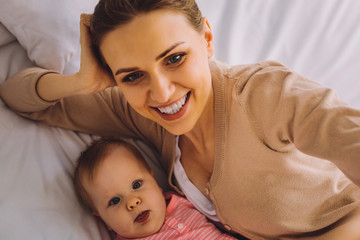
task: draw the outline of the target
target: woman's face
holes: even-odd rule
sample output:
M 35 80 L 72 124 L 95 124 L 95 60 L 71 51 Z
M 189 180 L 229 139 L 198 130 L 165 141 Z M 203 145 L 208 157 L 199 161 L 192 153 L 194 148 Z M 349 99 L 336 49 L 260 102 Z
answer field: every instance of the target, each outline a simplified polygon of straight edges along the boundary
M 212 93 L 210 72 L 208 63 L 208 59 L 212 57 L 213 53 L 212 34 L 204 18 L 203 30 L 199 32 L 194 29 L 185 16 L 177 12 L 166 10 L 158 10 L 149 13 L 140 15 L 130 22 L 106 34 L 100 45 L 100 49 L 113 74 L 116 81 L 131 106 L 141 115 L 156 122 L 175 135 L 185 134 L 193 128 L 207 104 L 209 97 Z

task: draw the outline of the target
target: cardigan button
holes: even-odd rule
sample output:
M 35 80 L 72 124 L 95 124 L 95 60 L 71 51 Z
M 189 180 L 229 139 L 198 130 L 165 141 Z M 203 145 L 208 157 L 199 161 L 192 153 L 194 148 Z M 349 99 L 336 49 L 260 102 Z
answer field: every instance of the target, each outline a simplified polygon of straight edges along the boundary
M 208 187 L 207 186 L 205 189 L 205 193 L 208 197 L 210 193 L 210 191 Z
M 227 224 L 225 224 L 224 227 L 227 231 L 231 231 L 233 229 Z

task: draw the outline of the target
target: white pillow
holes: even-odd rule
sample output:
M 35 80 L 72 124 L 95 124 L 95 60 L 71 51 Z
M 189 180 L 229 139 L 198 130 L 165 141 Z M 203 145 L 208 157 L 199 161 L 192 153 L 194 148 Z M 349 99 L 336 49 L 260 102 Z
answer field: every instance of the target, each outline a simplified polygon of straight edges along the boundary
M 80 65 L 80 46 L 79 21 L 81 13 L 92 13 L 98 0 L 63 0 L 59 1 L 43 0 L 0 0 L 0 22 L 17 38 L 21 45 L 25 48 L 30 59 L 38 66 L 70 74 L 76 72 Z
M 15 40 L 16 40 L 14 36 L 10 33 L 8 31 L 0 22 L 0 46 L 6 45 L 7 44 Z

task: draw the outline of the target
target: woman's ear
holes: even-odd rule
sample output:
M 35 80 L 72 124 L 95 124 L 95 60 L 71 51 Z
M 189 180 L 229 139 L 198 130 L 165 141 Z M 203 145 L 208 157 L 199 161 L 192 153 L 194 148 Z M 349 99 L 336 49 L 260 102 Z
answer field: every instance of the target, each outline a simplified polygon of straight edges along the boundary
M 213 42 L 213 36 L 211 28 L 209 23 L 206 17 L 203 17 L 203 32 L 205 40 L 207 45 L 208 59 L 212 58 L 212 57 L 214 53 Z

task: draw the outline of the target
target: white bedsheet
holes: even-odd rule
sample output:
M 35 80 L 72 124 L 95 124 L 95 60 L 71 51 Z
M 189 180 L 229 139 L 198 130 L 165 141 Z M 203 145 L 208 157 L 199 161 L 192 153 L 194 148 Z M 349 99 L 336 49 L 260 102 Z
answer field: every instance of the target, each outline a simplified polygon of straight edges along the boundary
M 360 81 L 357 73 L 360 65 L 360 0 L 315 0 L 311 1 L 297 0 L 223 0 L 198 0 L 200 8 L 208 19 L 214 32 L 215 50 L 215 58 L 225 61 L 231 64 L 250 63 L 271 59 L 280 61 L 307 77 L 324 85 L 335 89 L 343 100 L 356 108 L 360 108 Z M 110 239 L 106 229 L 92 216 L 80 208 L 74 194 L 71 179 L 75 159 L 94 137 L 86 134 L 82 134 L 63 129 L 48 127 L 20 117 L 12 112 L 0 100 L 0 239 L 10 240 L 15 239 Z M 25 67 L 34 65 L 24 44 L 20 45 L 15 36 L 6 30 L 4 22 L 0 26 L 0 84 L 13 73 Z M 66 64 L 72 65 L 66 73 L 74 72 L 79 61 L 78 54 L 73 54 Z M 151 160 L 156 157 L 148 148 L 137 142 Z M 162 174 L 158 181 L 166 182 Z M 81 0 L 76 0 L 77 4 L 81 4 Z M 78 40 L 72 42 L 78 45 Z M 4 4 L 2 0 L 0 6 Z
M 315 0 L 311 1 L 293 0 L 239 0 L 213 1 L 199 0 L 199 4 L 208 18 L 215 34 L 215 57 L 231 64 L 252 63 L 270 59 L 279 61 L 292 68 L 303 75 L 328 87 L 335 89 L 343 100 L 356 108 L 360 108 L 360 81 L 358 73 L 360 64 L 360 1 L 354 0 Z

